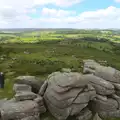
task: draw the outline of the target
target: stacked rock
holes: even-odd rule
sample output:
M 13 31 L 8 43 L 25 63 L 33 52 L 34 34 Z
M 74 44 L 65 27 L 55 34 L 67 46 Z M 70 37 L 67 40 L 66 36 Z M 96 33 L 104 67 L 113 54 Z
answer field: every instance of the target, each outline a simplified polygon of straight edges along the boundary
M 93 60 L 84 60 L 84 65 L 83 72 L 84 74 L 73 72 L 55 72 L 48 76 L 47 84 L 47 88 L 44 95 L 44 99 L 48 108 L 48 109 L 52 114 L 55 117 L 59 120 L 65 120 L 70 116 L 75 116 L 79 120 L 89 120 L 93 118 L 94 120 L 94 115 L 99 117 L 100 118 L 104 119 L 105 118 L 120 118 L 120 71 L 117 70 L 111 67 L 106 67 L 101 65 Z
M 1 112 L 1 119 L 4 120 L 39 120 L 40 118 L 40 114 L 46 112 L 46 109 L 44 105 L 43 98 L 39 95 L 33 92 L 32 91 L 32 86 L 36 84 L 31 84 L 34 83 L 36 83 L 36 79 L 33 79 L 33 76 L 26 76 L 25 78 L 25 75 L 23 80 L 22 78 L 24 77 L 21 77 L 22 84 L 21 84 L 16 82 L 13 87 L 13 89 L 15 93 L 15 95 L 13 99 L 9 100 L 5 100 L 1 103 L 4 103 L 0 106 Z M 32 83 L 30 81 L 31 86 L 26 84 L 23 84 L 24 83 L 29 83 L 29 82 L 32 78 Z M 28 79 L 29 77 L 29 81 Z M 18 81 L 18 78 L 17 79 Z
M 16 81 L 13 87 L 13 89 L 15 93 L 14 97 L 10 100 L 5 100 L 7 99 L 0 100 L 0 119 L 3 120 L 40 120 L 40 114 L 44 113 L 47 109 L 57 120 L 65 120 L 70 117 L 73 116 L 78 120 L 99 120 L 107 118 L 120 118 L 120 71 L 117 70 L 111 67 L 109 67 L 103 66 L 93 60 L 84 60 L 83 74 L 81 73 L 73 72 L 72 73 L 70 69 L 65 69 L 65 68 L 60 72 L 55 72 L 49 75 L 46 81 L 41 81 L 41 82 L 34 76 L 20 76 L 16 78 Z M 44 104 L 44 103 L 46 104 L 46 109 Z
M 94 112 L 95 110 L 101 118 L 120 118 L 120 86 L 120 71 L 117 70 L 113 68 L 108 66 L 109 67 L 103 66 L 97 63 L 93 60 L 85 60 L 84 63 L 84 74 L 91 73 L 90 75 L 86 75 L 90 78 L 89 76 L 95 76 L 100 79 L 97 80 L 96 78 L 96 83 L 95 82 L 94 83 L 95 79 L 90 80 L 91 79 L 89 79 L 93 87 L 96 89 L 97 96 L 100 96 L 95 98 L 97 99 L 91 102 L 91 108 Z M 97 87 L 99 83 L 103 84 L 99 86 L 99 88 Z M 103 85 L 104 87 L 104 88 L 102 87 Z

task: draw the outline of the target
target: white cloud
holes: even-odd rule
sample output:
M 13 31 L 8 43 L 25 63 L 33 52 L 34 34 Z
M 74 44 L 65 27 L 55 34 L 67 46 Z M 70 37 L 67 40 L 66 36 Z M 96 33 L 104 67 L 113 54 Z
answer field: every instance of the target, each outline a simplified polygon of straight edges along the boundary
M 27 14 L 30 13 L 35 13 L 37 12 L 35 8 L 31 6 L 28 7 L 23 5 L 22 7 L 22 3 L 17 3 L 21 5 L 21 7 L 16 8 L 17 6 L 16 7 L 12 7 L 8 4 L 3 5 L 3 7 L 0 3 L 0 27 L 13 27 L 31 27 L 47 27 L 45 28 L 54 27 L 67 27 L 72 28 L 70 27 L 77 28 L 120 28 L 120 8 L 118 8 L 111 6 L 105 9 L 101 9 L 94 11 L 86 11 L 82 13 L 76 15 L 75 13 L 74 15 L 74 11 L 65 10 L 61 9 L 51 9 L 44 7 L 42 10 L 39 18 L 32 18 Z M 42 1 L 44 2 L 40 4 L 45 4 L 45 1 Z M 56 0 L 51 0 L 52 2 Z M 49 0 L 47 0 L 48 3 Z M 57 4 L 59 3 L 60 5 L 59 1 Z M 37 4 L 39 3 L 34 3 Z M 11 2 L 10 4 L 12 4 Z
M 120 0 L 115 0 L 115 2 L 120 2 Z
M 56 17 L 62 17 L 70 15 L 73 15 L 77 12 L 73 11 L 69 11 L 60 9 L 57 9 L 59 10 L 55 9 L 43 8 L 41 13 L 42 13 L 43 16 Z

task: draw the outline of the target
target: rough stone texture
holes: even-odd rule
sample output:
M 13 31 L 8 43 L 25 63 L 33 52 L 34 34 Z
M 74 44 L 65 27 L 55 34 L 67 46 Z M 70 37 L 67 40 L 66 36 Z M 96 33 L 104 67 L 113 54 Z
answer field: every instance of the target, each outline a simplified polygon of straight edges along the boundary
M 27 91 L 23 91 L 25 92 L 17 92 L 15 96 L 14 96 L 16 100 L 17 101 L 30 100 L 32 100 L 36 98 L 37 96 L 35 93 Z
M 16 93 L 21 91 L 25 92 L 23 91 L 26 91 L 30 92 L 32 90 L 31 86 L 24 84 L 14 84 L 13 89 Z
M 98 113 L 96 113 L 93 118 L 93 120 L 103 120 L 99 117 Z
M 26 117 L 20 120 L 40 120 L 40 117 L 36 115 L 37 116 L 32 116 Z
M 104 101 L 99 99 L 93 100 L 93 102 L 91 104 L 92 110 L 96 112 L 103 111 L 114 111 L 118 109 L 119 105 L 117 101 L 111 98 L 108 98 L 107 101 Z
M 41 87 L 38 94 L 42 96 L 43 96 L 47 88 L 48 84 L 48 82 L 46 80 L 43 85 Z
M 78 120 L 90 120 L 92 117 L 92 112 L 87 108 L 85 108 L 85 110 L 84 108 L 76 118 Z
M 110 118 L 120 118 L 120 110 L 115 110 L 117 111 L 103 111 L 99 112 L 99 116 L 103 119 Z
M 97 63 L 93 60 L 87 60 L 85 61 L 84 62 L 84 69 L 88 68 L 90 68 L 86 70 L 88 71 L 82 70 L 85 72 L 83 73 L 88 73 L 89 71 L 89 69 L 90 71 L 91 69 L 90 74 L 91 72 L 92 70 L 92 72 L 94 75 L 104 79 L 111 82 L 115 83 L 119 83 L 120 85 L 120 71 L 119 71 L 114 68 L 107 66 L 109 67 L 103 66 Z
M 90 100 L 91 100 L 96 96 L 96 92 L 94 88 L 90 85 L 88 81 L 83 79 L 81 74 L 77 73 L 64 73 L 56 72 L 49 75 L 48 80 L 48 86 L 46 91 L 44 95 L 44 98 L 47 106 L 49 110 L 52 114 L 55 117 L 60 120 L 62 120 L 67 119 L 70 114 L 71 116 L 79 114 L 81 110 L 87 106 L 89 101 Z
M 40 112 L 38 111 L 40 111 L 39 106 L 36 102 L 32 101 L 24 101 L 20 102 L 13 102 L 4 104 L 1 108 L 1 118 L 4 120 L 11 120 L 9 119 L 14 120 L 20 119 L 30 116 L 39 115 Z
M 103 79 L 98 77 L 91 74 L 87 74 L 89 75 L 84 75 L 84 79 L 88 81 L 90 81 L 91 85 L 95 88 L 97 94 L 105 95 L 109 95 L 114 93 L 115 92 L 114 87 L 111 83 Z
M 42 97 L 38 95 L 37 98 L 34 99 L 34 101 L 38 104 L 40 109 L 40 113 L 45 113 L 46 111 L 46 109 L 44 105 L 43 97 Z
M 20 76 L 16 78 L 15 77 L 15 82 L 18 84 L 26 84 L 31 86 L 32 87 L 32 91 L 36 93 L 38 93 L 40 88 L 44 82 L 44 81 L 39 80 L 37 77 L 33 76 Z

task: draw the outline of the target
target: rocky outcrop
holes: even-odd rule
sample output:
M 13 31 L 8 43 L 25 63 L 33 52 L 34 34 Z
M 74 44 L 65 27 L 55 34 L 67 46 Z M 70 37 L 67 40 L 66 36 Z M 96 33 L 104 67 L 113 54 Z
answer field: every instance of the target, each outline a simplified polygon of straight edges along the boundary
M 119 71 L 114 68 L 108 66 L 108 67 L 101 65 L 95 61 L 93 60 L 84 60 L 83 63 L 84 61 L 83 73 L 71 72 L 71 70 L 69 69 L 64 68 L 61 72 L 56 72 L 52 73 L 48 76 L 47 80 L 43 82 L 44 81 L 40 82 L 37 77 L 31 76 L 20 76 L 16 78 L 15 77 L 16 81 L 13 87 L 13 89 L 15 93 L 14 97 L 10 100 L 5 99 L 1 100 L 0 101 L 0 110 L 1 120 L 40 120 L 40 115 L 48 110 L 57 120 L 65 120 L 70 117 L 74 117 L 78 120 L 100 120 L 108 118 L 120 118 L 120 71 Z
M 43 98 L 39 95 L 32 92 L 32 86 L 26 85 L 28 84 L 14 84 L 13 89 L 15 93 L 14 98 L 10 100 L 2 100 L 0 101 L 1 105 L 0 104 L 1 119 L 4 120 L 40 120 L 39 115 L 47 111 L 46 110 L 46 109 L 44 105 Z

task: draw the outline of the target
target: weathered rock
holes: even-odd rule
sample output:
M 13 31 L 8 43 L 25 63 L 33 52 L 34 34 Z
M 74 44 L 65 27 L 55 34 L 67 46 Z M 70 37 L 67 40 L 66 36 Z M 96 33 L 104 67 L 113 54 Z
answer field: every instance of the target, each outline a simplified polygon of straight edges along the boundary
M 14 84 L 13 89 L 16 93 L 22 91 L 20 92 L 24 91 L 22 92 L 26 91 L 30 92 L 32 90 L 31 86 L 24 84 Z
M 107 101 L 107 96 L 98 95 L 97 93 L 96 98 L 103 101 Z
M 88 73 L 90 69 L 90 73 L 91 72 L 95 75 L 99 77 L 104 79 L 113 83 L 119 83 L 120 85 L 120 71 L 116 70 L 115 68 L 103 66 L 97 63 L 93 60 L 88 60 L 84 61 L 84 68 L 90 68 L 88 69 L 87 70 Z M 91 71 L 92 70 L 94 71 Z
M 31 116 L 39 115 L 40 112 L 38 111 L 40 111 L 39 106 L 36 102 L 32 101 L 28 100 L 30 101 L 26 101 L 14 102 L 16 103 L 12 102 L 4 104 L 1 108 L 1 118 L 4 120 L 16 120 Z
M 32 88 L 32 90 L 34 93 L 38 93 L 40 88 L 44 82 L 44 81 L 39 80 L 37 77 L 33 76 L 20 76 L 18 77 L 14 79 L 16 79 L 15 82 L 15 83 L 20 84 L 26 84 L 31 86 Z
M 46 90 L 48 85 L 48 81 L 45 81 L 43 85 L 41 87 L 38 94 L 42 96 L 43 96 Z
M 37 96 L 35 93 L 27 91 L 25 92 L 26 91 L 22 92 L 17 92 L 15 96 L 16 101 L 30 100 L 32 100 L 36 98 Z
M 45 92 L 44 97 L 45 101 L 49 111 L 51 112 L 53 116 L 60 120 L 64 120 L 68 118 L 69 115 L 74 116 L 72 115 L 76 115 L 81 112 L 80 111 L 88 105 L 89 100 L 91 100 L 96 96 L 96 92 L 94 88 L 91 86 L 87 80 L 83 79 L 81 74 L 77 73 L 71 73 L 73 72 L 68 73 L 64 73 L 56 72 L 57 73 L 52 73 L 48 78 L 48 86 Z
M 93 118 L 93 120 L 103 120 L 99 117 L 98 113 L 96 113 Z
M 87 108 L 86 108 L 82 110 L 79 114 L 76 119 L 79 120 L 90 120 L 92 117 L 92 112 Z
M 95 88 L 97 94 L 105 95 L 109 95 L 115 93 L 114 86 L 109 82 L 103 79 L 98 77 L 91 74 L 87 74 L 89 75 L 85 75 L 83 76 L 85 80 L 89 81 L 91 85 Z
M 97 66 L 99 66 L 101 65 L 94 60 L 89 59 L 87 60 L 83 60 L 84 66 L 84 68 L 89 68 L 93 70 L 95 70 Z
M 116 89 L 116 90 L 120 91 L 120 84 L 116 83 L 112 83 Z
M 60 71 L 70 73 L 71 71 L 71 69 L 67 68 L 62 68 L 62 70 Z
M 103 111 L 99 112 L 99 116 L 103 119 L 107 119 L 106 118 L 108 119 L 113 118 L 120 118 L 120 110 L 115 110 L 113 111 Z
M 36 96 L 38 97 L 33 100 L 38 104 L 40 109 L 40 113 L 45 113 L 46 112 L 46 108 L 44 104 L 43 97 L 40 96 Z
M 35 116 L 31 116 L 20 119 L 22 120 L 40 120 L 39 114 L 37 117 L 37 115 Z
M 113 99 L 108 98 L 107 101 L 105 101 L 98 99 L 95 100 L 89 104 L 92 111 L 98 112 L 105 111 L 116 111 L 119 107 L 119 105 L 117 101 Z

